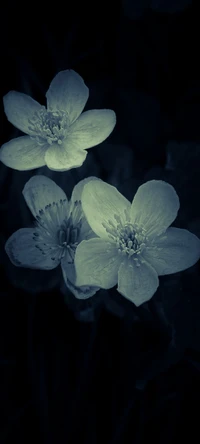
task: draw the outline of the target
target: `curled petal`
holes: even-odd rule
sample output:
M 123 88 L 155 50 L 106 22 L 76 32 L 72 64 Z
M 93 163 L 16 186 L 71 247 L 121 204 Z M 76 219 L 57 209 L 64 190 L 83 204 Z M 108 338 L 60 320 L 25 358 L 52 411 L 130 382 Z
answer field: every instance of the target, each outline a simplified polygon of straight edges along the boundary
M 92 238 L 96 238 L 97 237 L 95 233 L 93 231 L 88 223 L 86 218 L 83 212 L 83 216 L 82 218 L 80 230 L 79 237 L 79 243 L 84 240 L 88 240 Z
M 72 192 L 70 203 L 70 210 L 73 214 L 75 202 L 80 201 L 81 203 L 82 193 L 83 189 L 85 185 L 91 181 L 96 180 L 101 180 L 94 176 L 90 176 L 90 177 L 84 179 L 78 182 L 75 186 Z M 81 219 L 81 223 L 79 237 L 79 243 L 83 240 L 87 240 L 91 238 L 96 237 L 96 235 L 93 231 L 88 223 L 84 213 L 81 205 L 81 214 L 82 212 Z
M 94 295 L 99 289 L 99 287 L 89 286 L 79 286 L 79 287 L 75 285 L 76 279 L 76 273 L 74 264 L 69 264 L 66 259 L 66 255 L 61 261 L 61 266 L 64 280 L 66 285 L 69 289 L 74 295 L 77 299 L 87 299 Z
M 62 200 L 65 200 L 65 208 L 66 214 L 68 211 L 67 198 L 65 193 L 54 181 L 47 177 L 42 175 L 36 175 L 31 177 L 27 183 L 26 183 L 22 192 L 26 202 L 28 206 L 34 217 L 39 214 L 39 210 L 44 209 L 46 205 L 52 204 L 53 202 L 58 203 Z
M 34 140 L 31 140 L 29 136 L 24 136 L 15 138 L 6 143 L 1 147 L 0 152 L 0 160 L 7 166 L 16 170 L 22 171 L 35 169 L 41 167 L 45 165 L 45 152 L 47 148 L 47 145 L 41 145 L 37 144 Z
M 187 230 L 173 227 L 170 227 L 163 236 L 158 237 L 153 244 L 148 246 L 147 250 L 144 250 L 143 255 L 144 259 L 152 265 L 159 275 L 164 275 L 179 272 L 184 270 L 192 266 L 199 260 L 200 256 L 200 242 L 199 238 Z
M 45 155 L 45 161 L 49 169 L 56 171 L 66 171 L 71 169 L 76 168 L 81 166 L 85 160 L 87 155 L 87 151 L 77 149 L 75 145 L 71 141 L 68 137 L 67 139 L 63 141 L 62 145 L 55 144 L 48 148 Z
M 114 128 L 116 123 L 116 116 L 114 111 L 107 109 L 102 109 L 98 110 L 92 110 L 84 112 L 69 129 L 69 133 L 77 147 L 84 149 L 88 149 L 97 145 L 104 141 L 110 135 Z
M 98 238 L 94 238 L 89 240 L 81 242 L 78 246 L 76 250 L 75 257 L 75 262 L 74 260 L 77 276 L 76 285 L 88 285 L 97 286 L 101 288 L 107 289 L 113 287 L 117 282 L 117 275 L 119 267 L 121 263 L 121 259 L 118 254 L 116 248 L 109 242 Z
M 159 235 L 165 231 L 174 220 L 176 218 L 179 207 L 179 198 L 174 188 L 169 184 L 163 181 L 157 180 L 151 180 L 140 186 L 133 200 L 131 207 L 130 215 L 132 223 L 136 223 L 141 226 L 146 230 L 149 237 L 154 237 Z
M 129 201 L 114 187 L 100 180 L 97 181 L 92 181 L 85 185 L 82 194 L 82 204 L 83 210 L 85 214 L 89 224 L 94 232 L 99 236 L 109 239 L 109 233 L 103 225 L 104 224 L 108 225 L 110 220 L 115 227 L 117 223 L 115 216 L 119 216 L 124 224 L 126 220 L 126 214 L 130 209 L 131 205 Z
M 152 298 L 157 289 L 159 285 L 158 275 L 152 266 L 144 261 L 137 267 L 135 262 L 127 259 L 121 264 L 118 274 L 118 286 L 117 290 L 125 297 L 131 301 L 137 306 L 139 306 L 145 302 Z
M 10 236 L 5 245 L 5 250 L 8 255 L 10 260 L 15 266 L 33 269 L 50 270 L 56 268 L 60 262 L 59 260 L 52 260 L 50 256 L 42 253 L 40 249 L 36 247 L 36 243 L 33 239 L 33 234 L 35 230 L 30 228 L 21 228 Z
M 71 205 L 73 205 L 75 201 L 81 201 L 82 196 L 82 192 L 85 185 L 91 181 L 96 180 L 102 180 L 97 177 L 93 176 L 90 176 L 78 182 L 74 187 L 72 193 L 70 203 L 71 201 Z
M 29 96 L 25 94 L 14 91 L 10 91 L 9 93 L 4 96 L 3 100 L 5 113 L 9 122 L 26 134 L 33 134 L 29 127 L 30 126 L 29 119 L 32 120 L 34 113 L 39 111 L 43 108 L 40 104 Z
M 81 76 L 73 70 L 65 70 L 60 72 L 54 77 L 46 94 L 47 102 L 47 108 L 61 110 L 65 111 L 68 115 L 70 123 L 74 122 L 79 116 L 84 108 L 89 96 L 89 89 L 85 84 Z

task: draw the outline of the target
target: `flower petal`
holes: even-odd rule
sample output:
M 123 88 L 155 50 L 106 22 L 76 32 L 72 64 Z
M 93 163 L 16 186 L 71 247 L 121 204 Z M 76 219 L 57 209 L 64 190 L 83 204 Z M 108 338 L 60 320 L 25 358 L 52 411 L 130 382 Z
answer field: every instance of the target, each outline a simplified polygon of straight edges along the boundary
M 119 267 L 121 263 L 121 259 L 118 254 L 116 248 L 109 242 L 99 238 L 96 238 L 85 241 L 82 241 L 77 247 L 74 260 L 77 276 L 76 285 L 91 285 L 97 286 L 101 288 L 107 289 L 113 287 L 117 282 L 117 274 Z
M 73 70 L 65 70 L 60 72 L 54 77 L 46 94 L 47 102 L 47 108 L 50 109 L 51 108 L 65 111 L 68 115 L 69 119 L 71 123 L 75 121 L 79 116 L 84 108 L 89 96 L 89 89 L 85 84 L 81 76 Z
M 46 205 L 52 204 L 54 202 L 60 202 L 60 200 L 67 200 L 66 194 L 54 181 L 47 177 L 42 175 L 36 175 L 31 177 L 24 187 L 22 193 L 28 206 L 34 217 L 36 217 L 41 209 L 44 209 Z M 68 207 L 67 202 L 65 208 L 68 213 Z
M 91 181 L 96 180 L 102 180 L 94 176 L 90 176 L 90 177 L 84 179 L 78 182 L 75 186 L 72 192 L 70 203 L 70 211 L 74 212 L 73 211 L 74 205 L 76 201 L 81 201 L 82 196 L 82 192 L 85 185 Z M 93 231 L 88 223 L 84 213 L 82 209 L 82 218 L 79 236 L 78 240 L 79 240 L 80 243 L 82 240 L 88 240 L 88 239 L 96 237 L 96 235 Z
M 14 91 L 11 91 L 3 97 L 4 109 L 6 115 L 9 122 L 26 134 L 34 134 L 29 128 L 30 124 L 28 120 L 33 118 L 35 112 L 38 112 L 43 106 L 29 96 L 25 94 Z
M 158 275 L 154 269 L 151 265 L 145 262 L 141 263 L 139 267 L 136 266 L 135 262 L 127 259 L 121 264 L 118 274 L 118 286 L 117 290 L 125 297 L 131 301 L 137 306 L 139 306 L 150 299 L 156 291 L 159 285 Z
M 77 149 L 75 145 L 71 143 L 69 139 L 64 140 L 62 145 L 55 144 L 48 148 L 45 154 L 45 161 L 49 169 L 56 171 L 66 171 L 71 169 L 76 168 L 81 166 L 85 160 L 87 155 L 87 151 Z
M 83 210 L 85 214 L 89 224 L 94 232 L 101 237 L 108 238 L 108 233 L 104 227 L 103 227 L 102 223 L 107 223 L 110 219 L 116 227 L 117 222 L 114 216 L 117 215 L 121 217 L 122 222 L 126 222 L 125 210 L 129 211 L 131 206 L 130 202 L 114 187 L 112 185 L 108 184 L 101 180 L 96 181 L 92 181 L 85 185 L 82 194 L 82 204 Z
M 174 188 L 169 184 L 163 181 L 157 180 L 151 180 L 140 186 L 133 200 L 131 207 L 130 215 L 132 223 L 136 223 L 146 229 L 148 236 L 153 237 L 159 235 L 166 230 L 176 217 L 179 207 L 179 199 Z
M 66 255 L 61 261 L 61 266 L 64 280 L 66 285 L 76 298 L 81 299 L 87 299 L 94 295 L 99 289 L 99 287 L 87 286 L 83 286 L 79 287 L 75 285 L 76 279 L 76 274 L 75 267 L 73 264 L 69 264 L 66 259 Z
M 82 196 L 82 193 L 84 186 L 92 180 L 101 180 L 101 179 L 95 176 L 90 176 L 84 179 L 79 181 L 74 187 L 72 192 L 71 199 L 70 201 L 72 205 L 73 205 L 75 201 L 77 201 L 81 200 Z
M 93 231 L 88 223 L 86 218 L 83 212 L 83 218 L 82 218 L 80 231 L 78 239 L 79 243 L 84 240 L 90 240 L 88 239 L 96 238 L 97 236 Z
M 8 255 L 10 260 L 15 266 L 34 269 L 50 270 L 51 269 L 56 268 L 60 261 L 56 260 L 52 261 L 50 256 L 45 255 L 37 248 L 33 238 L 33 234 L 35 230 L 32 228 L 21 228 L 10 236 L 5 245 L 5 250 Z
M 15 138 L 6 143 L 1 147 L 0 152 L 0 160 L 7 166 L 16 170 L 22 171 L 35 169 L 41 167 L 45 165 L 45 151 L 48 145 L 39 145 L 33 140 L 31 140 L 29 136 L 24 136 Z
M 152 265 L 159 275 L 164 275 L 179 272 L 184 270 L 192 266 L 199 260 L 200 256 L 200 239 L 192 233 L 187 230 L 178 228 L 170 227 L 162 237 L 156 239 L 154 245 L 149 245 L 147 249 L 143 253 L 143 258 L 147 261 Z
M 107 109 L 102 109 L 98 110 L 92 110 L 84 112 L 69 129 L 69 134 L 78 148 L 87 149 L 95 146 L 103 142 L 110 135 L 114 128 L 116 123 L 116 115 L 114 111 Z

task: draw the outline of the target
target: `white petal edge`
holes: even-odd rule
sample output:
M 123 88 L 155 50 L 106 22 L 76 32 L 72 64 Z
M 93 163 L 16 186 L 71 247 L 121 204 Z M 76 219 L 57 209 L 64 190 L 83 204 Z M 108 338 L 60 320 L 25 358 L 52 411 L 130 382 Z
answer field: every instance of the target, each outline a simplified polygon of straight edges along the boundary
M 91 181 L 96 180 L 102 180 L 94 176 L 88 176 L 90 177 L 84 179 L 80 181 L 75 185 L 73 190 L 72 193 L 70 203 L 70 211 L 74 212 L 73 211 L 74 209 L 74 205 L 76 201 L 80 201 L 81 202 L 82 196 L 82 192 L 85 185 Z M 79 243 L 83 240 L 87 240 L 91 238 L 96 237 L 96 235 L 93 231 L 88 223 L 88 222 L 82 209 L 82 218 L 82 219 L 79 236 Z M 82 208 L 82 204 L 81 203 L 81 208 Z
M 45 154 L 45 161 L 48 168 L 55 171 L 61 171 L 59 172 L 65 171 L 82 166 L 82 165 L 85 160 L 87 156 L 87 151 L 83 150 L 78 150 L 74 144 L 69 140 L 65 139 L 61 145 L 55 144 L 48 148 Z
M 82 196 L 82 192 L 85 185 L 91 181 L 96 180 L 100 180 L 101 182 L 101 179 L 95 176 L 90 176 L 84 179 L 79 181 L 74 187 L 72 193 L 70 203 L 71 201 L 71 205 L 73 205 L 75 201 L 81 201 Z
M 129 201 L 112 185 L 108 184 L 101 180 L 102 181 L 92 181 L 85 185 L 82 194 L 82 206 L 87 220 L 93 231 L 99 236 L 103 238 L 109 239 L 108 233 L 102 224 L 107 223 L 110 219 L 115 226 L 118 225 L 114 216 L 116 215 L 120 217 L 123 223 L 127 222 L 125 212 L 129 212 L 131 205 Z
M 79 116 L 83 110 L 88 99 L 89 95 L 89 90 L 81 76 L 73 70 L 66 70 L 58 72 L 52 81 L 46 94 L 47 102 L 47 109 L 53 109 L 61 110 L 66 112 L 69 118 L 70 123 L 73 123 Z
M 46 205 L 52 204 L 53 202 L 58 203 L 62 200 L 66 200 L 65 206 L 66 212 L 68 212 L 67 197 L 65 193 L 54 181 L 47 177 L 42 175 L 36 175 L 31 177 L 24 187 L 22 193 L 27 204 L 34 217 L 36 217 L 41 209 L 44 209 Z
M 43 108 L 39 103 L 26 94 L 15 91 L 9 91 L 3 98 L 4 110 L 8 120 L 11 123 L 17 128 L 23 132 L 27 134 L 33 134 L 29 127 L 30 125 L 29 119 L 32 120 L 34 113 L 39 111 Z
M 140 186 L 136 193 L 131 206 L 130 215 L 132 224 L 136 223 L 147 231 L 147 235 L 150 237 L 158 236 L 166 230 L 176 218 L 180 205 L 178 196 L 175 190 L 171 185 L 164 181 L 156 180 L 151 180 Z
M 50 270 L 56 268 L 61 261 L 52 261 L 50 257 L 46 255 L 43 255 L 41 251 L 37 247 L 36 249 L 36 244 L 33 239 L 33 234 L 35 230 L 32 228 L 21 228 L 12 234 L 7 241 L 5 245 L 5 250 L 11 262 L 16 266 L 25 268 L 46 270 Z
M 170 274 L 182 271 L 192 266 L 199 260 L 200 256 L 200 239 L 195 235 L 188 230 L 171 227 L 167 229 L 165 234 L 159 237 L 155 240 L 154 244 L 148 246 L 147 250 L 144 250 L 143 255 L 144 259 L 150 263 L 155 269 L 159 275 L 163 275 Z
M 79 286 L 79 287 L 75 285 L 76 279 L 76 275 L 75 266 L 72 264 L 67 263 L 65 256 L 61 261 L 61 266 L 64 280 L 65 284 L 76 298 L 79 299 L 87 299 L 93 296 L 99 289 L 99 287 L 85 286 Z
M 106 140 L 113 130 L 116 124 L 116 115 L 113 110 L 105 109 L 101 109 L 99 110 L 90 110 L 83 113 L 69 129 L 69 135 L 73 141 L 76 146 L 81 149 L 87 149 L 95 146 L 101 143 Z
M 116 248 L 109 242 L 98 238 L 94 238 L 89 240 L 83 241 L 78 245 L 76 250 L 74 262 L 76 271 L 77 278 L 76 283 L 77 286 L 85 285 L 92 286 L 97 286 L 101 288 L 107 289 L 113 287 L 117 282 L 117 275 L 119 267 L 121 263 L 121 259 L 118 254 Z
M 126 259 L 121 265 L 118 274 L 118 285 L 117 289 L 119 293 L 132 302 L 137 306 L 139 306 L 145 302 L 151 299 L 155 293 L 159 285 L 159 281 L 158 276 L 156 272 L 153 267 L 149 264 L 144 262 L 138 268 L 135 263 L 136 262 Z
M 45 152 L 47 148 L 47 145 L 41 145 L 37 144 L 34 140 L 31 140 L 29 136 L 24 136 L 15 138 L 6 143 L 1 147 L 0 152 L 0 158 L 1 162 L 5 164 L 6 166 L 19 171 L 26 171 L 35 169 L 41 167 L 45 165 Z

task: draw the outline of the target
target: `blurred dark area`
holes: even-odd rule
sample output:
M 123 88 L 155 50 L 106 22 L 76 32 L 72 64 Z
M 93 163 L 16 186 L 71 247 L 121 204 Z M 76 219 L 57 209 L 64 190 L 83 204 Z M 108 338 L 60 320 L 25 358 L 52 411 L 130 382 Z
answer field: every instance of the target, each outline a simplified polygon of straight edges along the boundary
M 180 210 L 173 226 L 188 229 L 200 237 L 200 129 L 199 0 L 139 0 L 107 1 L 99 2 L 66 2 L 25 4 L 18 2 L 3 2 L 1 6 L 0 44 L 1 50 L 1 70 L 0 145 L 22 134 L 8 122 L 4 113 L 2 97 L 12 89 L 28 94 L 45 105 L 45 94 L 53 77 L 61 70 L 74 69 L 82 76 L 91 93 L 85 109 L 110 108 L 116 112 L 117 124 L 113 132 L 105 142 L 91 149 L 82 167 L 58 174 L 45 168 L 20 173 L 0 163 L 0 429 L 0 444 L 7 444 L 40 442 L 46 444 L 90 444 L 177 443 L 182 435 L 192 443 L 199 434 L 200 358 L 200 263 L 183 272 L 161 277 L 159 289 L 149 303 L 137 308 L 114 289 L 107 291 L 101 290 L 90 300 L 80 301 L 68 292 L 64 295 L 61 289 L 62 276 L 59 270 L 45 272 L 13 267 L 3 248 L 9 236 L 19 228 L 31 226 L 33 219 L 22 196 L 22 188 L 33 174 L 44 174 L 50 177 L 70 195 L 75 184 L 87 176 L 97 176 L 113 185 L 131 201 L 138 187 L 147 180 L 162 179 L 173 185 L 180 197 Z

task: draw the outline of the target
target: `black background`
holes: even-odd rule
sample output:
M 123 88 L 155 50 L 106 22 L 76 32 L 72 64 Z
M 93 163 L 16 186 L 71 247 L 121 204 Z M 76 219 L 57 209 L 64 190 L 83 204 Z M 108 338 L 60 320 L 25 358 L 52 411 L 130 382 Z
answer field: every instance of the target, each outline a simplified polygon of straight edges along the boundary
M 1 50 L 1 98 L 10 90 L 22 91 L 45 105 L 45 94 L 51 81 L 58 71 L 71 68 L 82 76 L 91 93 L 85 109 L 110 108 L 116 112 L 117 124 L 111 136 L 103 143 L 91 149 L 82 167 L 63 173 L 52 172 L 45 167 L 34 171 L 17 172 L 0 163 L 0 265 L 1 269 L 0 332 L 0 444 L 41 442 L 47 444 L 78 443 L 82 444 L 146 443 L 151 441 L 155 444 L 176 442 L 183 436 L 192 442 L 199 436 L 200 352 L 200 294 L 199 263 L 184 272 L 161 277 L 159 289 L 149 304 L 136 308 L 114 290 L 98 292 L 94 299 L 79 302 L 69 292 L 64 296 L 60 290 L 61 274 L 59 270 L 48 272 L 19 269 L 11 264 L 4 250 L 6 239 L 19 228 L 31 226 L 32 218 L 21 193 L 26 182 L 34 174 L 46 174 L 64 188 L 69 198 L 75 183 L 88 176 L 95 175 L 114 185 L 130 200 L 143 182 L 152 179 L 163 179 L 174 186 L 180 198 L 180 209 L 174 226 L 188 229 L 200 237 L 200 91 L 199 34 L 200 6 L 198 0 L 110 1 L 101 0 L 90 5 L 86 2 L 63 3 L 59 2 L 45 4 L 8 2 L 1 6 L 0 46 Z M 0 112 L 1 144 L 22 134 L 7 121 L 1 99 Z

